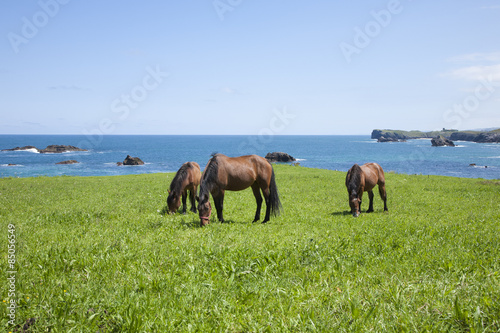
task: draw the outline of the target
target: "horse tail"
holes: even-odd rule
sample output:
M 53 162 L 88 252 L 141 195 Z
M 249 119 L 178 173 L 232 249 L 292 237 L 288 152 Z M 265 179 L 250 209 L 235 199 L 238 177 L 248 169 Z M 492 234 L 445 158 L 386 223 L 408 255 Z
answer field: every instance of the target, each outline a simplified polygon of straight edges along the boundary
M 279 215 L 282 210 L 282 206 L 280 201 L 279 194 L 276 183 L 275 178 L 274 170 L 272 167 L 271 181 L 270 179 L 269 189 L 270 193 L 269 197 L 270 213 L 274 216 L 275 216 Z

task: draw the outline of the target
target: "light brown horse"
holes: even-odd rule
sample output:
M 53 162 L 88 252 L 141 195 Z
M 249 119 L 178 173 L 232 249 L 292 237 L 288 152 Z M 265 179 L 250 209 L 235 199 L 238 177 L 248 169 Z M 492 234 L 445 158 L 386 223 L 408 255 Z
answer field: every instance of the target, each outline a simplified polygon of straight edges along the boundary
M 177 172 L 170 185 L 169 194 L 167 200 L 168 209 L 170 214 L 174 213 L 179 209 L 181 200 L 183 205 L 182 212 L 184 215 L 186 212 L 186 202 L 188 189 L 190 193 L 191 211 L 195 213 L 197 212 L 195 204 L 195 198 L 198 186 L 200 185 L 201 173 L 200 166 L 195 162 L 185 162 Z
M 363 192 L 367 190 L 369 197 L 369 206 L 367 213 L 373 212 L 373 200 L 374 196 L 373 192 L 373 188 L 378 185 L 380 195 L 384 203 L 384 211 L 388 211 L 386 202 L 387 198 L 385 186 L 385 177 L 383 169 L 376 163 L 367 163 L 361 166 L 354 164 L 350 169 L 347 174 L 345 182 L 349 196 L 349 202 L 352 214 L 355 217 L 359 216 L 362 200 Z
M 265 158 L 255 155 L 250 155 L 231 158 L 221 154 L 213 154 L 204 170 L 201 181 L 198 208 L 201 226 L 209 224 L 212 209 L 210 204 L 209 195 L 212 194 L 219 221 L 224 222 L 223 213 L 223 203 L 225 191 L 239 191 L 251 187 L 257 203 L 257 208 L 253 222 L 259 221 L 261 209 L 263 199 L 260 192 L 261 190 L 266 203 L 266 214 L 263 223 L 268 222 L 271 214 L 278 215 L 281 209 L 281 205 L 275 179 L 274 171 L 271 165 Z

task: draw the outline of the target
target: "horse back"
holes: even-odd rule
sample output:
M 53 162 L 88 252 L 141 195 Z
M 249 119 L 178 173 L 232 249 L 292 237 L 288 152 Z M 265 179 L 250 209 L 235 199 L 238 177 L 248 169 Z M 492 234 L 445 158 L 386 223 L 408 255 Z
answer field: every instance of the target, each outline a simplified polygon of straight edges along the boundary
M 186 186 L 192 187 L 196 187 L 200 185 L 201 176 L 201 172 L 199 164 L 195 162 L 186 162 L 184 165 L 186 166 L 187 176 L 185 180 Z
M 375 163 L 367 163 L 361 166 L 365 179 L 365 190 L 368 191 L 372 189 L 377 185 L 385 185 L 385 176 L 382 168 L 379 164 Z
M 219 160 L 219 180 L 226 185 L 224 189 L 236 191 L 247 188 L 256 182 L 268 181 L 271 177 L 272 173 L 272 167 L 266 159 L 257 155 L 244 155 L 246 156 L 232 157 L 223 156 L 225 157 Z

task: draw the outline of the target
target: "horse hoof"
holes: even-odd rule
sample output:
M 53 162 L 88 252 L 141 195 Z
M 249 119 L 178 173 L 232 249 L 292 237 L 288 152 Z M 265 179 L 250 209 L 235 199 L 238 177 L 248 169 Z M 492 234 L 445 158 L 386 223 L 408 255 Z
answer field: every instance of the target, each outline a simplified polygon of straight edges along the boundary
M 264 221 L 261 223 L 264 224 L 268 222 L 268 220 Z

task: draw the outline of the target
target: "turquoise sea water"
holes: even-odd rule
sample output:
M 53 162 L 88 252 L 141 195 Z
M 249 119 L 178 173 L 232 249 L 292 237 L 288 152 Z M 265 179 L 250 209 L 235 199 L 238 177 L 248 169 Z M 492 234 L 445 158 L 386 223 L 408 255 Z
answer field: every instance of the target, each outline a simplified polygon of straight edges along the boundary
M 194 161 L 204 168 L 213 151 L 232 156 L 255 154 L 263 156 L 269 152 L 282 151 L 296 157 L 301 166 L 307 167 L 346 171 L 355 163 L 377 162 L 387 171 L 411 174 L 438 175 L 473 178 L 500 179 L 500 144 L 475 143 L 471 142 L 455 142 L 458 147 L 432 147 L 429 140 L 422 139 L 399 143 L 378 143 L 367 136 L 111 136 L 91 137 L 72 135 L 0 135 L 0 149 L 31 145 L 42 149 L 51 144 L 73 145 L 89 151 L 58 154 L 43 154 L 27 151 L 0 151 L 0 177 L 22 177 L 72 175 L 79 176 L 98 176 L 166 172 L 175 172 L 185 161 Z M 141 158 L 146 164 L 142 166 L 117 166 L 115 162 L 122 162 L 127 155 Z M 55 163 L 65 160 L 77 160 L 80 164 L 68 165 L 56 165 Z

